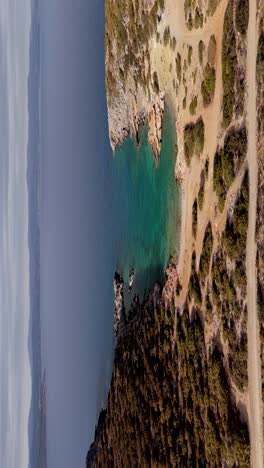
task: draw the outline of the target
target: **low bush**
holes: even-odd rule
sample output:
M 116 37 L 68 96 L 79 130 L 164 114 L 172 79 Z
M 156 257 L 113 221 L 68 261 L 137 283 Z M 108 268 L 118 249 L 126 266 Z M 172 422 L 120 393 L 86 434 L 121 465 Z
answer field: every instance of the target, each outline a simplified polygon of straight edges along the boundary
M 217 8 L 219 1 L 220 0 L 209 0 L 208 3 L 208 14 L 212 16 L 215 12 Z
M 192 232 L 194 239 L 196 236 L 197 229 L 198 213 L 197 200 L 196 198 L 193 204 L 192 211 Z
M 202 66 L 203 62 L 204 45 L 204 44 L 202 40 L 200 40 L 198 46 L 198 57 L 200 65 Z
M 163 38 L 164 45 L 167 46 L 169 44 L 170 40 L 170 28 L 171 27 L 167 26 L 164 31 Z
M 213 241 L 213 237 L 211 223 L 208 223 L 205 232 L 203 244 L 203 247 L 200 259 L 199 269 L 201 277 L 204 281 L 209 272 L 210 262 L 212 254 Z
M 214 33 L 213 35 L 211 35 L 208 46 L 207 54 L 207 58 L 208 62 L 211 66 L 212 68 L 215 64 L 216 54 L 216 41 Z
M 223 241 L 226 251 L 227 255 L 232 259 L 238 260 L 239 258 L 243 259 L 245 254 L 246 248 L 247 235 L 248 223 L 248 214 L 249 192 L 248 178 L 248 174 L 246 171 L 243 181 L 239 196 L 236 202 L 234 210 L 233 218 L 231 221 L 227 219 L 226 229 L 223 235 Z
M 204 201 L 204 187 L 205 186 L 201 185 L 198 193 L 198 201 L 199 209 L 202 210 Z
M 245 35 L 247 31 L 248 27 L 249 17 L 249 0 L 237 0 L 235 6 L 235 15 L 236 27 L 237 31 L 243 35 Z
M 221 211 L 223 210 L 225 201 L 226 194 L 232 183 L 236 174 L 237 174 L 246 156 L 247 150 L 247 132 L 245 127 L 243 127 L 238 130 L 231 128 L 229 133 L 226 137 L 224 143 L 224 147 L 218 150 L 214 159 L 214 187 L 219 199 L 219 207 Z
M 215 91 L 216 73 L 214 68 L 209 65 L 209 63 L 207 63 L 204 70 L 204 78 L 201 84 L 201 92 L 203 99 L 203 103 L 205 107 L 209 106 L 211 103 L 213 99 Z
M 236 40 L 234 27 L 233 20 L 233 0 L 229 0 L 229 2 L 225 13 L 224 24 L 224 30 L 222 42 L 222 70 L 223 92 L 223 124 L 224 128 L 227 128 L 231 122 L 233 114 L 235 101 L 235 73 L 237 64 L 236 47 Z
M 205 164 L 205 173 L 206 179 L 208 178 L 209 170 L 209 159 L 206 159 Z
M 198 101 L 197 96 L 194 96 L 191 101 L 189 107 L 189 111 L 191 115 L 195 115 L 198 103 Z
M 198 274 L 197 275 L 196 268 L 196 264 L 195 266 L 196 260 L 196 256 L 195 252 L 193 252 L 192 259 L 192 263 L 191 274 L 189 284 L 189 299 L 191 302 L 192 298 L 196 304 L 201 305 L 202 301 L 202 296 L 201 291 Z
M 264 31 L 262 31 L 259 37 L 258 44 L 257 54 L 256 63 L 256 71 L 258 81 L 263 75 L 264 73 Z
M 200 154 L 203 150 L 204 146 L 204 123 L 202 118 L 200 117 L 195 124 L 191 123 L 187 124 L 184 129 L 184 151 L 187 165 L 189 166 L 194 153 Z
M 199 9 L 197 8 L 196 7 L 194 18 L 194 25 L 196 29 L 204 27 L 203 26 L 203 15 Z
M 188 55 L 187 60 L 189 67 L 191 64 L 191 62 L 193 50 L 192 46 L 189 46 L 188 49 Z
M 153 74 L 153 86 L 154 90 L 158 95 L 159 91 L 159 85 L 158 78 L 156 70 Z
M 173 50 L 174 52 L 176 48 L 176 46 L 177 44 L 176 39 L 174 36 L 171 41 L 171 47 Z
M 246 389 L 248 381 L 248 376 L 247 361 L 248 357 L 247 348 L 247 335 L 243 334 L 240 341 L 236 346 L 229 359 L 229 364 L 233 379 L 238 388 L 242 391 Z
M 194 136 L 196 152 L 199 154 L 201 154 L 203 150 L 204 146 L 204 123 L 202 118 L 200 117 L 196 122 L 194 129 Z
M 184 151 L 186 160 L 188 167 L 190 164 L 191 158 L 193 157 L 195 149 L 194 133 L 194 129 L 195 125 L 192 123 L 190 123 L 185 126 L 184 131 Z
M 181 56 L 178 52 L 175 60 L 176 64 L 176 72 L 179 84 L 180 83 L 181 83 L 182 68 L 181 65 Z

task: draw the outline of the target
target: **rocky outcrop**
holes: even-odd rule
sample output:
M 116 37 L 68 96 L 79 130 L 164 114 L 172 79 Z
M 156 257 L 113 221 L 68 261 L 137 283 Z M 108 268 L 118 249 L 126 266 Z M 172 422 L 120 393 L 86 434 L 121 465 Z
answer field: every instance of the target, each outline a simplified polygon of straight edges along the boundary
M 129 278 L 129 291 L 130 293 L 133 287 L 135 274 L 135 273 L 134 269 L 133 267 L 130 271 Z
M 156 98 L 151 110 L 149 114 L 149 126 L 148 137 L 149 143 L 153 149 L 154 157 L 156 165 L 158 165 L 161 150 L 162 138 L 162 127 L 164 111 L 165 104 L 164 93 L 159 92 Z
M 175 292 L 177 296 L 180 292 L 181 288 L 179 277 L 177 270 L 176 264 L 173 258 L 171 258 L 166 271 L 166 281 L 162 294 L 165 305 L 166 304 L 170 303 L 173 299 L 175 294 Z
M 120 274 L 116 272 L 114 278 L 113 284 L 114 288 L 114 332 L 115 336 L 117 336 L 119 331 L 119 327 L 122 316 L 124 313 L 124 284 L 123 279 Z
M 136 99 L 134 95 L 128 91 L 126 96 L 120 88 L 119 95 L 111 100 L 111 103 L 108 103 L 108 110 L 109 132 L 110 142 L 113 152 L 130 135 L 135 138 L 139 145 L 139 129 L 147 124 L 149 128 L 148 133 L 148 141 L 153 150 L 154 157 L 156 165 L 158 165 L 162 142 L 162 132 L 165 103 L 165 96 L 163 92 L 154 95 L 153 100 L 152 98 L 153 105 L 151 105 L 147 102 L 146 97 L 142 95 L 140 99 Z

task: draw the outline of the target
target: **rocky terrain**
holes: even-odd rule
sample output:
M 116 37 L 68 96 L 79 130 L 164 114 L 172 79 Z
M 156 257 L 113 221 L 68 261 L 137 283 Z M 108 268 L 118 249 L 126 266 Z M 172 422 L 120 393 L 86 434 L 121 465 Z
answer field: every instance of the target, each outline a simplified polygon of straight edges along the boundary
M 114 278 L 113 282 L 114 294 L 114 332 L 115 336 L 118 336 L 120 322 L 124 313 L 124 284 L 123 279 L 120 274 L 116 272 Z
M 114 151 L 129 135 L 137 137 L 140 125 L 149 124 L 149 141 L 152 146 L 156 164 L 160 153 L 161 145 L 162 121 L 164 110 L 164 93 L 160 91 L 157 75 L 151 66 L 149 50 L 149 44 L 152 37 L 156 36 L 157 24 L 161 20 L 164 5 L 162 0 L 151 0 L 147 2 L 143 0 L 120 0 L 116 2 L 112 0 L 106 0 L 106 76 L 109 130 L 110 143 Z

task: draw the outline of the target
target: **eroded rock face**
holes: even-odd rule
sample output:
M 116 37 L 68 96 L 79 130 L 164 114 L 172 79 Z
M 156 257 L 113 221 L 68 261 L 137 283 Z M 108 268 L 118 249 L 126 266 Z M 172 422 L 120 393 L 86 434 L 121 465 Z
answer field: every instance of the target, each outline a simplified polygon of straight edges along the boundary
M 120 321 L 124 312 L 124 284 L 122 276 L 118 273 L 116 271 L 114 278 L 113 284 L 114 288 L 114 333 L 117 337 L 119 330 Z
M 165 305 L 169 303 L 173 300 L 175 292 L 177 294 L 180 292 L 181 288 L 179 277 L 175 261 L 171 258 L 166 271 L 166 281 L 162 294 Z
M 164 93 L 160 92 L 157 96 L 151 110 L 149 114 L 149 126 L 148 137 L 149 143 L 153 149 L 154 157 L 156 165 L 158 165 L 161 150 L 162 138 L 162 128 L 164 111 L 165 103 Z

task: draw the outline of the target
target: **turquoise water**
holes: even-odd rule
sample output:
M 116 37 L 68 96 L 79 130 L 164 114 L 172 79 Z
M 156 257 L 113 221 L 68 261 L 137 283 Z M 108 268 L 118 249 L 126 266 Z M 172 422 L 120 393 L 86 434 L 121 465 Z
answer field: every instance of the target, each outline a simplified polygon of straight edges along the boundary
M 147 139 L 147 129 L 142 129 L 140 137 L 140 145 L 137 149 L 135 140 L 130 138 L 123 143 L 114 156 L 114 184 L 116 197 L 118 236 L 118 249 L 117 268 L 124 278 L 125 284 L 125 300 L 128 304 L 128 284 L 129 272 L 132 266 L 135 270 L 134 286 L 131 295 L 138 294 L 142 299 L 144 295 L 154 284 L 157 280 L 163 283 L 165 278 L 165 272 L 170 256 L 177 255 L 178 251 L 180 230 L 180 189 L 175 180 L 174 172 L 175 166 L 176 146 L 175 122 L 172 114 L 166 105 L 164 120 L 162 140 L 163 140 L 159 166 L 155 167 L 152 151 Z

